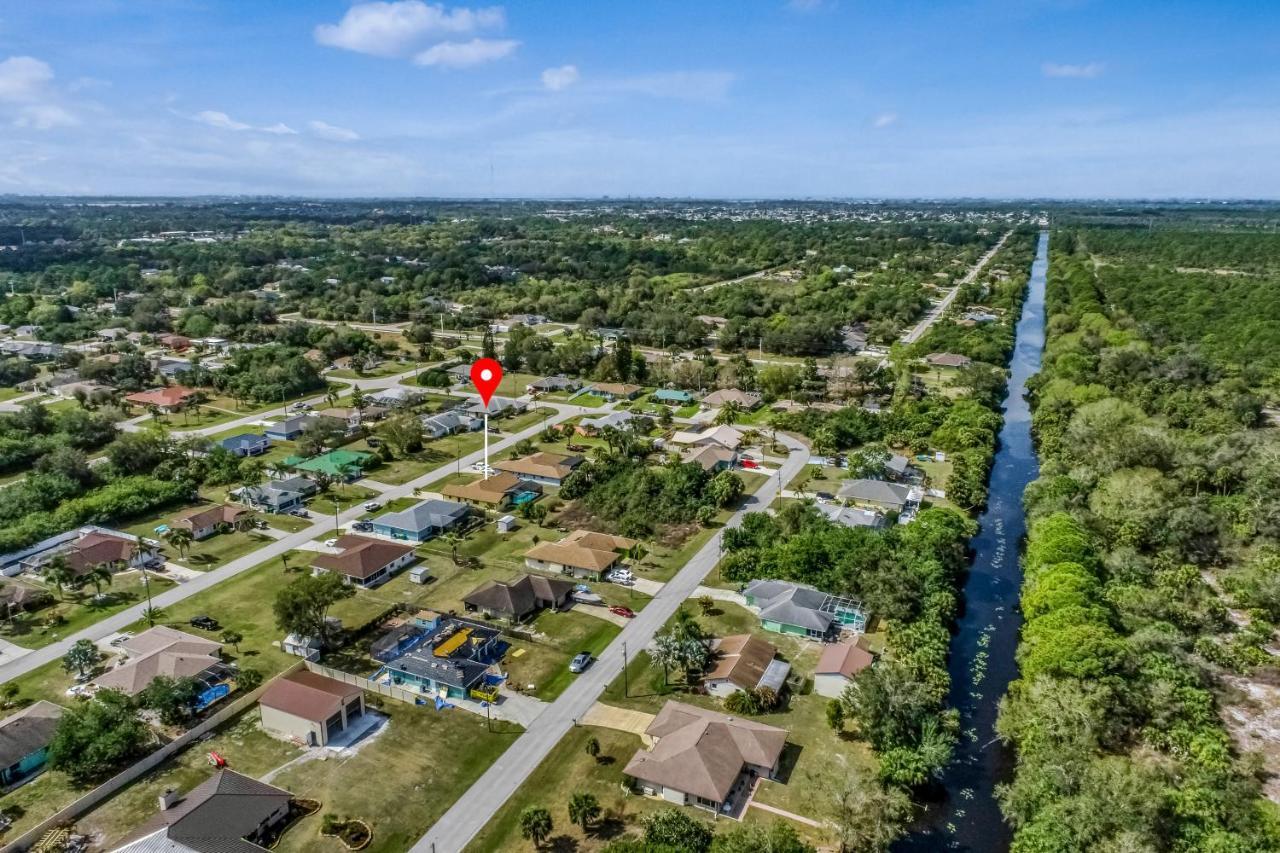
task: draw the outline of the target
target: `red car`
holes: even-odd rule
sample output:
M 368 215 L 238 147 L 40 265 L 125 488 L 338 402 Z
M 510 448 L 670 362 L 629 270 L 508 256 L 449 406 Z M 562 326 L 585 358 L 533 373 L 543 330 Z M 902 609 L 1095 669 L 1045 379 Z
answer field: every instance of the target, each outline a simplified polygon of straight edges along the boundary
M 634 611 L 627 607 L 623 606 L 614 606 L 609 608 L 610 612 L 616 615 L 627 618 L 634 618 L 636 615 Z
M 750 458 L 745 457 L 740 460 L 741 467 L 745 469 L 757 469 L 759 466 L 758 462 Z

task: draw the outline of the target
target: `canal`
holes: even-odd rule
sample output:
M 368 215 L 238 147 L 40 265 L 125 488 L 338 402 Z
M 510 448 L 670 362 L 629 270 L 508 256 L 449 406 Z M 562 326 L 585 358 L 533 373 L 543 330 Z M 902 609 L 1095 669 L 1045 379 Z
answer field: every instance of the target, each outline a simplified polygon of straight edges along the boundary
M 1010 835 L 995 799 L 995 786 L 1009 777 L 1014 757 L 996 740 L 995 729 L 999 700 L 1017 674 L 1015 656 L 1021 620 L 1017 607 L 1021 582 L 1019 551 L 1026 527 L 1021 501 L 1026 486 L 1038 476 L 1038 461 L 1032 444 L 1030 407 L 1024 395 L 1027 380 L 1039 371 L 1044 343 L 1044 308 L 1047 267 L 1048 232 L 1041 232 L 1016 336 L 999 443 L 990 478 L 988 506 L 979 518 L 980 530 L 972 542 L 973 559 L 963 587 L 964 607 L 952 640 L 949 664 L 951 679 L 949 704 L 960 711 L 960 742 L 942 780 L 940 800 L 931 804 L 914 832 L 893 848 L 901 853 L 946 850 L 1000 853 L 1009 849 Z

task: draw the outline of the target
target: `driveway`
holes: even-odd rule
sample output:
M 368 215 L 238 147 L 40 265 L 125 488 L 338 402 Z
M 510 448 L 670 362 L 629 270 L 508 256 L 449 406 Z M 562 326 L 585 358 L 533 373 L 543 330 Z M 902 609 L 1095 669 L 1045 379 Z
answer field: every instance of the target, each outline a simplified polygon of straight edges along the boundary
M 741 593 L 731 590 L 705 586 L 698 586 L 690 597 L 695 599 L 706 596 L 715 600 L 734 603 L 749 609 L 745 598 Z
M 629 618 L 612 613 L 609 608 L 601 605 L 597 605 L 587 604 L 579 602 L 572 605 L 571 610 L 580 613 L 607 621 L 619 626 L 625 626 L 630 620 Z
M 596 702 L 588 710 L 578 722 L 582 724 L 628 732 L 641 736 L 652 722 L 655 715 L 636 710 L 621 708 Z

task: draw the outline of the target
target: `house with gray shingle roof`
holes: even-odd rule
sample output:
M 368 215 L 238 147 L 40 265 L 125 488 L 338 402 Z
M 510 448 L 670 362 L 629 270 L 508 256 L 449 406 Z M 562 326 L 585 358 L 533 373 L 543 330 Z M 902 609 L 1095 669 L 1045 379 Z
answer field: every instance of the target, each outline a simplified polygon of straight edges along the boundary
M 826 593 L 811 586 L 785 581 L 768 579 L 751 581 L 742 591 L 749 606 L 757 609 L 763 629 L 780 633 L 825 639 L 846 630 L 860 633 L 866 629 L 867 616 L 860 603 L 854 600 Z
M 906 485 L 871 479 L 852 479 L 844 482 L 837 493 L 840 499 L 859 504 L 872 504 L 892 511 L 901 512 L 908 504 L 916 501 L 915 490 Z
M 463 503 L 434 499 L 420 502 L 402 511 L 384 514 L 373 521 L 373 529 L 377 534 L 400 540 L 416 542 L 425 542 L 463 523 L 470 513 L 470 508 Z

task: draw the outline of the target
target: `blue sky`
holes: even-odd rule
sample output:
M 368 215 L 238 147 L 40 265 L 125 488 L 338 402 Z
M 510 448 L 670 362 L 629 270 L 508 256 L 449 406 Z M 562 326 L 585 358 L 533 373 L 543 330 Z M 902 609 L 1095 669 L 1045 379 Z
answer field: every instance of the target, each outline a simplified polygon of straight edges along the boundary
M 482 196 L 913 197 L 1280 197 L 1280 4 L 1260 2 L 1088 2 L 1084 0 L 859 0 L 809 0 L 524 2 L 472 5 L 314 0 L 0 0 L 0 193 L 239 194 Z

